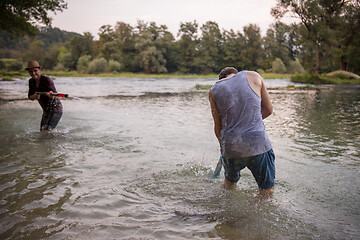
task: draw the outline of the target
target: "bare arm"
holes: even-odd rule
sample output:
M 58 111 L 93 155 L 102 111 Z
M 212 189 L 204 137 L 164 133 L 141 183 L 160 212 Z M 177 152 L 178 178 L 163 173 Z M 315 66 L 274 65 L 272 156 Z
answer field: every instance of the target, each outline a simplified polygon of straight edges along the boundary
M 262 78 L 258 73 L 251 71 L 247 71 L 247 75 L 248 81 L 250 86 L 253 90 L 261 99 L 261 110 L 262 118 L 264 119 L 272 114 L 273 110 L 273 108 L 268 91 L 267 91 L 266 87 Z
M 211 91 L 209 91 L 209 99 L 211 107 L 211 110 L 214 122 L 214 130 L 215 134 L 219 141 L 220 141 L 220 133 L 222 128 L 220 115 L 219 114 L 218 109 L 215 102 L 213 97 Z
M 261 110 L 262 118 L 264 119 L 272 114 L 273 110 L 273 107 L 270 98 L 270 96 L 267 90 L 262 78 L 261 79 L 262 84 L 261 87 Z

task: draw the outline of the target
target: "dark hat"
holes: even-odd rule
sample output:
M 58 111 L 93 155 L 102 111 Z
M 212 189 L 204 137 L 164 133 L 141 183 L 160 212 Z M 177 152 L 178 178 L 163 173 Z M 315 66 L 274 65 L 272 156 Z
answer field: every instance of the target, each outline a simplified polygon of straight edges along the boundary
M 27 70 L 29 70 L 35 68 L 41 68 L 41 67 L 37 61 L 29 61 L 27 66 L 28 67 L 24 69 Z

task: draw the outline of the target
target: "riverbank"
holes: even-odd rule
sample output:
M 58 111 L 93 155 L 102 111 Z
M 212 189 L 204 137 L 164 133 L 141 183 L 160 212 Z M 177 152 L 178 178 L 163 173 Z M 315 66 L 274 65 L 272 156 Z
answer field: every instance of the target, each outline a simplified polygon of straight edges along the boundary
M 337 84 L 335 85 L 344 84 L 360 84 L 360 77 L 356 74 L 344 71 L 336 71 L 326 74 L 302 74 L 292 75 L 290 79 L 291 79 L 292 82 L 297 83 L 313 84 L 317 85 L 322 84 Z
M 185 74 L 181 73 L 161 74 L 156 74 L 134 73 L 131 72 L 115 73 L 88 74 L 76 72 L 60 72 L 48 71 L 44 70 L 42 74 L 55 77 L 121 77 L 144 78 L 214 78 L 218 78 L 218 74 Z M 11 80 L 9 79 L 28 77 L 27 72 L 0 72 L 0 78 L 3 80 Z M 291 77 L 293 75 L 289 74 L 263 73 L 265 74 L 261 74 L 262 77 L 268 79 L 286 79 Z
M 303 90 L 320 90 L 329 89 L 329 87 L 321 86 L 317 86 L 309 85 L 301 86 L 289 85 L 285 87 L 267 87 L 268 90 L 286 90 L 290 91 Z M 208 85 L 210 84 L 204 85 L 200 84 L 196 84 L 194 88 L 197 90 L 204 90 L 208 91 L 214 85 Z
M 300 83 L 316 85 L 325 84 L 333 84 L 337 85 L 344 84 L 360 84 L 360 78 L 357 78 L 355 74 L 344 74 L 344 71 L 340 72 L 336 71 L 331 73 L 325 74 L 285 74 L 267 73 L 259 74 L 265 79 L 289 79 L 295 83 Z M 181 73 L 159 74 L 131 73 L 133 72 L 113 73 L 109 73 L 91 74 L 81 73 L 73 71 L 71 72 L 60 72 L 48 71 L 44 70 L 42 74 L 50 76 L 53 78 L 60 77 L 103 77 L 146 78 L 191 78 L 211 78 L 218 79 L 218 74 L 187 74 Z M 29 78 L 27 71 L 15 72 L 7 72 L 3 71 L 5 72 L 0 72 L 0 81 L 11 81 L 17 78 Z M 204 86 L 199 86 L 195 88 L 204 88 Z

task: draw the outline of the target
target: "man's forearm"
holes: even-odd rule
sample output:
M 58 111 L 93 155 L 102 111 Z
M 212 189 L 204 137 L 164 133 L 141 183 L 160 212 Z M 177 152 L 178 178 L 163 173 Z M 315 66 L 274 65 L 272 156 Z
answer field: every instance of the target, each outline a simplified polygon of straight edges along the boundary
M 264 119 L 271 115 L 272 113 L 272 111 L 267 110 L 269 109 L 263 108 L 261 109 L 262 119 Z
M 220 137 L 221 133 L 220 135 L 221 131 L 221 127 L 219 127 L 215 125 L 214 129 L 215 133 L 216 136 L 220 143 Z

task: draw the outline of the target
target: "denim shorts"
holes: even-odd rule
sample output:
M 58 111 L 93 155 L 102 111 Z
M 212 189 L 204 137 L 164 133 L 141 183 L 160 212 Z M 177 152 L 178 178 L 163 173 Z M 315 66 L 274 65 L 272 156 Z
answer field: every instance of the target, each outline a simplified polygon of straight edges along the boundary
M 246 167 L 251 171 L 260 189 L 266 189 L 274 186 L 275 176 L 275 156 L 272 149 L 268 151 L 268 152 L 254 156 L 236 159 L 230 159 L 222 158 L 225 171 L 225 178 L 231 182 L 236 183 L 240 178 L 240 171 Z
M 46 130 L 50 131 L 54 129 L 56 129 L 55 128 L 60 120 L 60 119 L 62 116 L 62 112 L 43 112 L 40 129 L 41 131 Z

